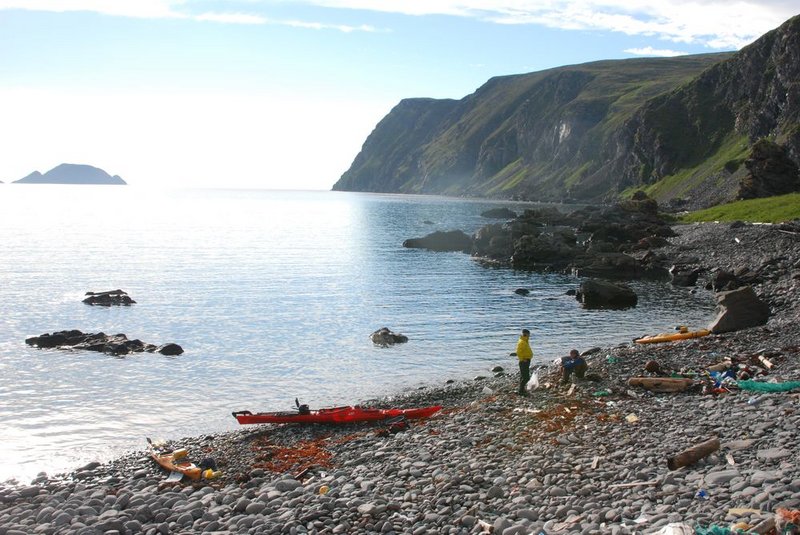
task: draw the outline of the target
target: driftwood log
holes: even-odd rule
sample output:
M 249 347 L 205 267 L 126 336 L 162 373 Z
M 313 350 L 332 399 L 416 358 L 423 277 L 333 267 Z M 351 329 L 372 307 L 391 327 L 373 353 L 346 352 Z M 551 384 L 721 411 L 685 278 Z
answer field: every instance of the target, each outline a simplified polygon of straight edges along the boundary
M 720 443 L 719 438 L 715 437 L 685 450 L 677 455 L 667 459 L 667 465 L 670 470 L 674 470 L 681 467 L 690 465 L 702 458 L 707 456 L 720 448 Z
M 641 387 L 654 392 L 679 392 L 684 391 L 692 385 L 693 380 L 689 378 L 676 378 L 654 377 L 631 377 L 627 382 L 629 386 L 636 387 Z

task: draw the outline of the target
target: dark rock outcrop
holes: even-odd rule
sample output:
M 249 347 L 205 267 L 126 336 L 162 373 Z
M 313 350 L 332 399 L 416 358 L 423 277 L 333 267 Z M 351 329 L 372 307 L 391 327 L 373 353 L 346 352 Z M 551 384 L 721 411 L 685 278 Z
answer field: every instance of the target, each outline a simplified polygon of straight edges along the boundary
M 674 235 L 670 223 L 659 214 L 657 202 L 641 193 L 626 201 L 610 207 L 586 207 L 567 213 L 553 209 L 527 210 L 507 223 L 485 225 L 476 232 L 473 239 L 472 255 L 496 263 L 524 269 L 570 272 L 581 276 L 605 278 L 628 278 L 649 277 L 666 278 L 668 266 L 665 259 L 649 250 L 667 245 L 666 237 Z
M 743 162 L 749 173 L 741 182 L 737 197 L 741 199 L 759 198 L 786 194 L 800 191 L 800 175 L 797 164 L 789 156 L 786 148 L 766 139 L 762 139 L 755 143 L 752 148 L 750 157 Z
M 638 298 L 633 290 L 628 285 L 594 279 L 590 279 L 582 282 L 576 294 L 576 299 L 586 308 L 601 308 L 622 309 L 636 306 Z
M 116 175 L 112 176 L 101 169 L 89 165 L 71 164 L 64 163 L 43 174 L 36 171 L 21 179 L 14 181 L 14 183 L 43 184 L 85 184 L 108 185 L 126 185 L 126 182 Z
M 100 306 L 128 306 L 137 303 L 124 291 L 118 289 L 113 291 L 95 292 L 89 291 L 84 295 L 88 296 L 82 301 L 86 304 Z
M 502 219 L 512 219 L 516 217 L 517 213 L 512 210 L 508 208 L 496 208 L 494 209 L 487 210 L 481 213 L 481 216 L 485 218 Z
M 671 278 L 671 283 L 675 286 L 692 287 L 696 284 L 700 274 L 700 270 L 690 266 L 674 265 L 669 271 Z
M 448 232 L 437 231 L 422 238 L 411 238 L 404 241 L 402 245 L 407 248 L 421 248 L 439 252 L 450 251 L 470 252 L 473 241 L 470 236 L 459 230 L 446 231 Z
M 384 327 L 370 334 L 370 338 L 374 344 L 385 347 L 399 343 L 404 343 L 408 342 L 408 337 L 402 334 L 393 333 L 388 327 Z
M 96 351 L 115 356 L 123 356 L 131 353 L 144 352 L 157 352 L 167 355 L 179 355 L 183 353 L 183 349 L 179 345 L 172 343 L 166 344 L 159 347 L 152 344 L 147 344 L 137 339 L 129 340 L 125 334 L 107 335 L 103 333 L 84 333 L 79 330 L 69 330 L 43 334 L 39 336 L 31 337 L 25 340 L 26 344 L 43 349 L 51 348 Z
M 741 330 L 766 324 L 770 313 L 769 306 L 758 297 L 750 285 L 738 289 L 719 293 L 717 296 L 718 306 L 717 316 L 708 327 L 714 334 Z

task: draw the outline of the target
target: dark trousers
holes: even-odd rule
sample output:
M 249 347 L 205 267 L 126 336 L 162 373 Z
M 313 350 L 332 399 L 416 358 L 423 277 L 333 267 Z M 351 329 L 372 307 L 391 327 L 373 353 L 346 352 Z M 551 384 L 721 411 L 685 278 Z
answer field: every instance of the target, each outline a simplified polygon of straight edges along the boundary
M 572 368 L 562 367 L 562 383 L 566 383 L 570 382 L 570 377 L 573 373 L 579 379 L 584 379 L 586 373 L 588 369 L 588 365 L 584 362 L 575 366 Z
M 530 360 L 519 360 L 520 377 L 519 394 L 524 394 L 526 385 L 530 379 Z

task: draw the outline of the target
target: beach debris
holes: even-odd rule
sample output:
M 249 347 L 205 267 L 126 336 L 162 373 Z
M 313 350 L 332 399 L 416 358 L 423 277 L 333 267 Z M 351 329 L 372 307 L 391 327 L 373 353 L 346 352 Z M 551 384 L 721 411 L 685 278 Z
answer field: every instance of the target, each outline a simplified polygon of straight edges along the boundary
M 661 367 L 659 363 L 655 360 L 651 360 L 646 362 L 644 367 L 646 372 L 656 375 L 661 375 L 662 373 Z
M 736 383 L 739 388 L 743 390 L 767 392 L 788 392 L 796 389 L 800 389 L 800 381 L 789 381 L 781 383 L 763 382 L 748 380 L 741 380 Z M 755 402 L 751 404 L 757 404 Z
M 95 306 L 129 306 L 136 303 L 126 292 L 120 289 L 98 292 L 87 291 L 85 294 L 87 297 L 83 299 L 84 303 Z
M 779 533 L 800 533 L 800 510 L 791 510 L 783 508 L 778 508 L 776 511 L 776 518 L 775 527 Z
M 670 470 L 674 470 L 681 467 L 690 465 L 720 449 L 720 441 L 716 436 L 701 443 L 691 447 L 676 455 L 667 459 L 667 465 Z
M 628 483 L 612 484 L 608 486 L 609 489 L 624 488 L 630 488 L 642 486 L 655 486 L 659 484 L 659 480 L 655 479 L 654 480 L 642 481 Z
M 695 533 L 694 527 L 688 524 L 684 523 L 677 522 L 675 523 L 670 523 L 665 526 L 658 531 L 656 535 L 694 535 Z
M 628 379 L 627 384 L 632 387 L 640 387 L 653 392 L 672 393 L 685 391 L 693 384 L 693 380 L 690 378 L 652 377 L 632 377 Z

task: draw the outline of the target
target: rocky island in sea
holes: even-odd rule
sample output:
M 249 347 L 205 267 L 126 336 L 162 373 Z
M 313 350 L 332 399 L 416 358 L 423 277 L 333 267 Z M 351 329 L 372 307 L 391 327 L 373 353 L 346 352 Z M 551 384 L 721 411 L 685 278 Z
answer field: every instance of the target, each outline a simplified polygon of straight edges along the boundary
M 35 171 L 23 178 L 12 182 L 18 184 L 83 184 L 106 185 L 126 185 L 125 181 L 117 175 L 112 176 L 103 170 L 89 165 L 63 163 L 50 170 L 43 174 L 38 171 Z

